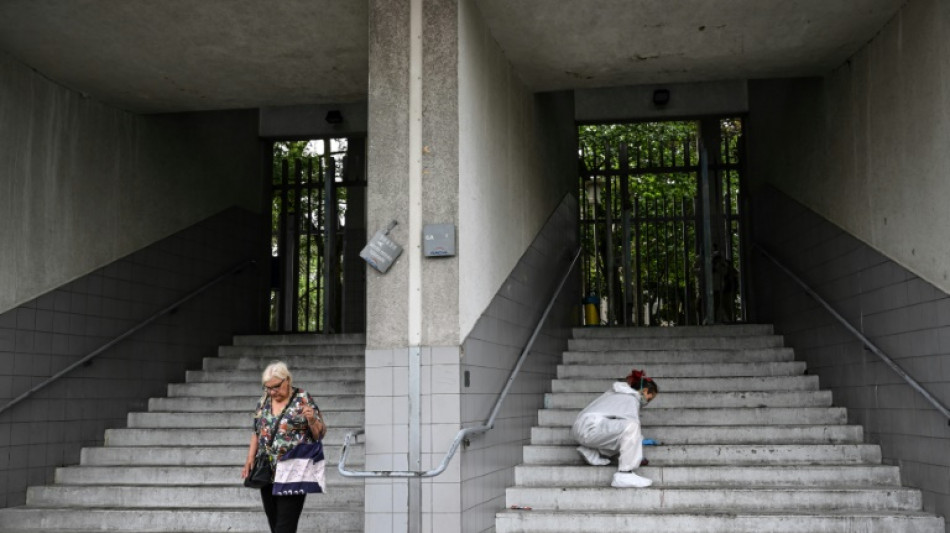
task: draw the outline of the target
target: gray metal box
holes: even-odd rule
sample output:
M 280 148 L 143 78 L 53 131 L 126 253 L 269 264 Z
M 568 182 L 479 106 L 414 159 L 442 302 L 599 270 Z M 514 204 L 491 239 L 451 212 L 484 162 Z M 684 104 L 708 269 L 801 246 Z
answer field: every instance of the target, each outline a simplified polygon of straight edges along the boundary
M 428 224 L 424 226 L 423 235 L 423 255 L 427 257 L 444 257 L 456 255 L 455 228 L 454 224 Z

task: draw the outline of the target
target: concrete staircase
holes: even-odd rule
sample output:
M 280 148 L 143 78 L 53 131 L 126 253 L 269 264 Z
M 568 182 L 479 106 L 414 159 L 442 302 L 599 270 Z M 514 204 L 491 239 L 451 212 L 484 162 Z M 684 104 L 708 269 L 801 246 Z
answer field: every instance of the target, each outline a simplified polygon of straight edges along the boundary
M 243 488 L 240 474 L 252 430 L 253 409 L 261 394 L 260 373 L 274 359 L 285 360 L 294 375 L 294 384 L 312 393 L 324 414 L 330 430 L 324 440 L 327 463 L 327 494 L 308 496 L 299 532 L 363 532 L 363 480 L 340 477 L 336 468 L 345 433 L 364 425 L 364 373 L 365 341 L 362 335 L 235 336 L 234 345 L 219 347 L 219 357 L 206 359 L 202 371 L 187 372 L 186 383 L 168 385 L 168 397 L 150 399 L 148 412 L 129 414 L 127 428 L 106 430 L 104 447 L 82 449 L 80 465 L 56 469 L 55 484 L 28 488 L 26 506 L 0 510 L 0 532 L 260 532 L 269 530 L 257 490 Z M 359 468 L 363 462 L 362 444 L 354 446 L 348 460 Z
M 847 424 L 846 409 L 832 406 L 831 392 L 818 390 L 818 377 L 805 374 L 806 367 L 768 326 L 738 325 L 709 327 L 577 329 L 534 429 L 530 445 L 524 446 L 524 463 L 516 468 L 516 486 L 507 489 L 508 508 L 496 515 L 496 533 L 642 531 L 671 532 L 913 532 L 944 533 L 944 519 L 922 512 L 921 492 L 901 486 L 899 468 L 881 464 L 881 451 L 878 445 L 864 444 L 862 427 Z M 613 489 L 609 483 L 617 462 L 603 468 L 586 465 L 575 450 L 569 427 L 582 408 L 633 368 L 642 368 L 657 381 L 661 394 L 641 414 L 645 437 L 661 441 L 661 446 L 644 448 L 650 464 L 637 472 L 655 482 L 647 489 Z M 527 506 L 533 510 L 511 510 L 510 506 Z

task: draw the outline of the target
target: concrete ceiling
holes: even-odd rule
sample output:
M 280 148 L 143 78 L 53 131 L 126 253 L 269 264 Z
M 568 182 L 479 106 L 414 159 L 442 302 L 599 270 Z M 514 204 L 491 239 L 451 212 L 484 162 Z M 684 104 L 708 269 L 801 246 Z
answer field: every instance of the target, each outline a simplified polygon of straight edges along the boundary
M 367 98 L 368 0 L 69 0 L 0 0 L 0 50 L 55 82 L 122 109 L 148 113 L 359 101 Z M 499 44 L 524 82 L 534 90 L 544 90 L 695 81 L 817 75 L 841 64 L 871 38 L 898 11 L 902 0 L 475 0 Z

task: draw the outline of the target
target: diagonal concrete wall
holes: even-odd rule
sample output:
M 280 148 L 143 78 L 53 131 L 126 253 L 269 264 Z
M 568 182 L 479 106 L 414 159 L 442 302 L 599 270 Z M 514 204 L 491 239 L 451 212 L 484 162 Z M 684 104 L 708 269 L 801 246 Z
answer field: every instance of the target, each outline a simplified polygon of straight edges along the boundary
M 946 237 L 946 228 L 950 226 L 950 209 L 945 208 L 950 192 L 950 180 L 945 179 L 950 163 L 950 93 L 946 89 L 950 81 L 950 5 L 939 0 L 910 0 L 870 43 L 844 64 L 822 78 L 749 82 L 750 115 L 747 129 L 751 179 L 769 183 L 851 233 L 902 266 L 945 291 L 950 291 L 950 241 Z
M 234 205 L 259 213 L 262 208 L 261 150 L 257 138 L 257 113 L 246 111 L 143 116 L 134 115 L 94 102 L 83 95 L 50 82 L 26 66 L 0 54 L 0 250 L 0 311 L 7 310 Z
M 950 352 L 950 296 L 807 208 L 771 187 L 756 194 L 755 241 L 764 245 L 835 308 L 847 320 L 900 365 L 909 374 L 945 405 L 950 405 L 950 368 L 946 365 Z M 819 375 L 822 388 L 833 390 L 835 404 L 848 408 L 849 422 L 864 426 L 867 440 L 881 445 L 885 463 L 901 466 L 901 483 L 923 491 L 924 510 L 950 517 L 950 428 L 945 418 L 792 281 L 761 257 L 754 253 L 758 320 L 773 323 L 800 359 L 807 361 L 809 373 Z

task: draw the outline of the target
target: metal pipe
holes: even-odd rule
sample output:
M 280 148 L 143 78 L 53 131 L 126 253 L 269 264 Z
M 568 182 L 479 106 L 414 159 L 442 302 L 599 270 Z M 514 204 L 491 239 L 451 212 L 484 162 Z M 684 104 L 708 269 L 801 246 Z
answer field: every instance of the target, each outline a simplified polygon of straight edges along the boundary
M 852 325 L 827 302 L 803 281 L 763 248 L 759 245 L 754 245 L 755 249 L 774 264 L 791 279 L 799 285 L 810 296 L 823 307 L 849 331 L 855 336 L 873 353 L 883 360 L 883 362 L 923 396 L 939 411 L 948 419 L 948 425 L 950 425 L 950 411 L 909 375 L 892 359 L 888 356 Z
M 162 316 L 182 305 L 224 279 L 243 270 L 246 266 L 256 264 L 256 260 L 245 260 L 182 298 L 169 305 L 110 341 L 65 368 L 12 400 L 0 408 L 0 413 L 4 412 L 78 367 L 83 365 L 103 352 L 156 320 Z
M 440 464 L 437 468 L 427 471 L 355 471 L 347 470 L 345 465 L 350 439 L 365 433 L 365 429 L 349 432 L 345 437 L 338 470 L 343 477 L 377 477 L 422 478 L 438 476 L 445 470 L 461 444 L 470 435 L 485 432 L 493 428 L 495 420 L 506 397 L 518 374 L 540 331 L 571 273 L 574 269 L 583 248 L 579 246 L 557 288 L 554 292 L 523 350 L 506 383 L 499 395 L 488 419 L 484 425 L 461 429 L 456 436 Z

